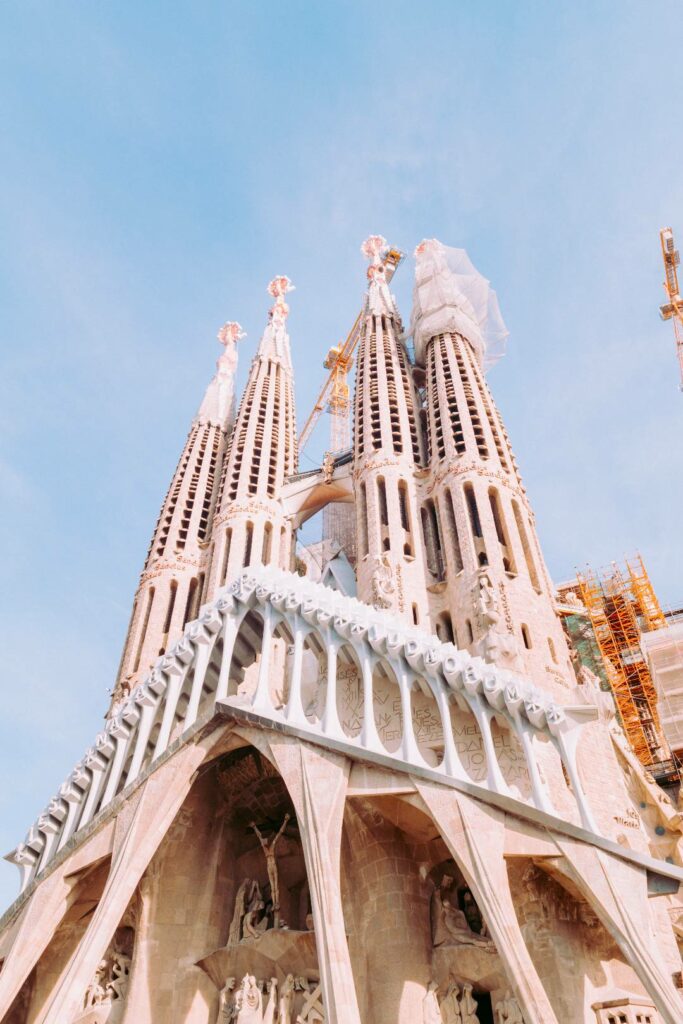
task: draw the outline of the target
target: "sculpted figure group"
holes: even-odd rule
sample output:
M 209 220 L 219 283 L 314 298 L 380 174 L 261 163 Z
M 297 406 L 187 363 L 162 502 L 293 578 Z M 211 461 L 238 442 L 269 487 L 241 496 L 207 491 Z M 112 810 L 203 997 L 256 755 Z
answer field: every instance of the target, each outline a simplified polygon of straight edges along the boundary
M 279 881 L 276 857 L 276 847 L 290 819 L 290 815 L 286 814 L 280 828 L 272 838 L 266 839 L 254 821 L 250 826 L 258 838 L 265 857 L 270 893 L 270 900 L 265 899 L 258 881 L 247 878 L 243 880 L 236 894 L 235 905 L 228 938 L 228 945 L 235 945 L 243 940 L 256 939 L 271 927 L 283 929 L 288 928 L 280 913 L 280 898 Z
M 266 981 L 258 981 L 254 975 L 246 974 L 237 989 L 234 976 L 228 979 L 220 994 L 219 1011 L 216 1024 L 326 1024 L 318 982 L 310 982 L 305 978 L 288 974 L 279 987 L 277 978 L 273 977 Z M 295 1001 L 299 1007 L 299 1011 L 294 1019 Z
M 113 950 L 98 966 L 93 979 L 86 990 L 84 998 L 83 1009 L 88 1009 L 101 1005 L 105 1005 L 125 998 L 130 973 L 131 959 L 127 955 Z
M 479 1024 L 479 1019 L 477 1015 L 477 1002 L 473 995 L 472 985 L 466 982 L 461 989 L 455 981 L 449 984 L 443 999 L 439 1002 L 437 994 L 438 985 L 435 981 L 431 981 L 423 1001 L 423 1024 Z
M 431 901 L 432 942 L 435 947 L 446 945 L 469 945 L 476 946 L 490 952 L 495 952 L 495 946 L 488 934 L 486 926 L 471 894 L 466 890 L 463 896 L 464 911 L 454 905 L 455 893 L 452 887 L 454 879 L 444 874 L 440 885 L 435 887 Z

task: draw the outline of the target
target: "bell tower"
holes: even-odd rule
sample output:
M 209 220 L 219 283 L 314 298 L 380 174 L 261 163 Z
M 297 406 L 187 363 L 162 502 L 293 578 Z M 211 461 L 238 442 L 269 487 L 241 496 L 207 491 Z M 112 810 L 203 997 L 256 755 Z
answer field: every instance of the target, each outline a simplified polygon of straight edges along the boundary
M 425 577 L 419 533 L 416 482 L 421 456 L 416 394 L 407 353 L 401 337 L 401 319 L 387 283 L 381 255 L 386 246 L 385 238 L 374 234 L 363 243 L 362 252 L 369 261 L 368 284 L 363 313 L 357 367 L 354 415 L 354 480 L 357 515 L 357 563 L 358 595 L 360 599 L 379 608 L 391 610 L 417 625 L 426 611 Z
M 472 265 L 464 250 L 450 249 L 433 239 L 424 241 L 416 248 L 416 277 L 412 326 L 416 360 L 425 370 L 427 424 L 426 445 L 429 472 L 421 512 L 432 620 L 442 639 L 448 639 L 490 661 L 528 674 L 553 686 L 573 685 L 574 677 L 564 636 L 554 608 L 553 592 L 537 538 L 533 516 L 504 425 L 487 384 L 485 372 L 502 355 L 506 332 L 494 291 Z

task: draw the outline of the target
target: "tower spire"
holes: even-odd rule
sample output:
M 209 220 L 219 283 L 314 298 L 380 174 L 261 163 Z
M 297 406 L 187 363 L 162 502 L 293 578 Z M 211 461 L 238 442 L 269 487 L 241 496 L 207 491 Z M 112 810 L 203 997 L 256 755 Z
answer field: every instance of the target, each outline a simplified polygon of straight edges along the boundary
M 452 249 L 431 238 L 417 246 L 412 330 L 417 362 L 426 369 L 428 482 L 423 510 L 428 528 L 425 536 L 432 621 L 443 626 L 458 645 L 504 667 L 525 671 L 537 681 L 566 686 L 574 680 L 565 639 L 554 608 L 553 594 L 535 531 L 534 519 L 505 429 L 483 372 L 502 356 L 507 333 L 499 310 L 496 295 L 462 249 Z
M 237 364 L 237 342 L 245 336 L 239 323 L 230 320 L 218 331 L 218 339 L 224 348 L 192 424 L 158 519 L 136 593 L 131 618 L 112 699 L 112 709 L 135 686 L 156 658 L 165 652 L 180 634 L 186 622 L 196 616 L 206 590 L 207 553 L 222 466 L 234 417 L 234 381 Z
M 361 245 L 361 252 L 369 260 L 367 289 L 362 320 L 357 367 L 354 420 L 354 478 L 356 482 L 358 535 L 357 568 L 359 598 L 378 607 L 389 608 L 413 622 L 420 621 L 420 605 L 426 606 L 422 553 L 417 527 L 416 473 L 421 459 L 417 398 L 408 356 L 400 337 L 402 327 L 400 316 L 389 290 L 381 257 L 387 243 L 381 235 L 372 235 Z
M 286 477 L 295 472 L 297 463 L 297 448 L 291 355 L 287 324 L 289 309 L 285 296 L 295 288 L 287 275 L 278 275 L 266 287 L 274 302 L 268 314 L 268 321 L 251 366 L 226 457 L 215 520 L 208 594 L 212 594 L 244 567 L 254 564 L 274 564 L 289 568 L 291 559 L 292 529 L 282 510 L 279 494 Z

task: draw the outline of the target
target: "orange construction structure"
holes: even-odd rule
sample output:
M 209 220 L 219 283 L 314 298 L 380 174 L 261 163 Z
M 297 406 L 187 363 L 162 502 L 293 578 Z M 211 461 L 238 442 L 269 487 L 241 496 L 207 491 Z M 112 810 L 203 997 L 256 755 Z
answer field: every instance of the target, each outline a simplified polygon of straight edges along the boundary
M 680 263 L 680 254 L 675 248 L 672 228 L 665 228 L 660 231 L 660 239 L 665 272 L 665 279 L 664 286 L 667 297 L 667 301 L 660 307 L 660 315 L 663 320 L 673 320 L 674 332 L 680 375 L 680 387 L 683 391 L 683 302 L 680 292 L 677 268 Z
M 583 602 L 588 609 L 622 722 L 633 749 L 643 765 L 653 765 L 669 760 L 670 754 L 661 727 L 657 706 L 657 694 L 640 646 L 640 634 L 666 626 L 665 619 L 641 557 L 637 555 L 620 566 L 614 563 L 607 570 L 595 571 L 589 569 L 577 575 Z

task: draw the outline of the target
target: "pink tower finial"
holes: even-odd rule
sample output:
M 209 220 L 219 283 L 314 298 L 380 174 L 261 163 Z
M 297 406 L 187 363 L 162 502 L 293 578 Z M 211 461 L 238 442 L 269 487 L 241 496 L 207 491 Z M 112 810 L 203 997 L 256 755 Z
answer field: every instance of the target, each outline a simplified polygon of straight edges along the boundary
M 269 284 L 267 289 L 269 293 L 276 300 L 270 311 L 271 319 L 277 323 L 284 324 L 289 312 L 289 307 L 284 298 L 285 294 L 296 289 L 295 287 L 287 276 L 281 275 L 275 277 Z
M 217 335 L 218 340 L 222 345 L 227 347 L 230 343 L 235 344 L 240 340 L 246 336 L 246 332 L 243 331 L 241 325 L 235 321 L 229 321 L 222 326 Z
M 362 254 L 371 262 L 371 267 L 380 267 L 382 254 L 387 248 L 387 241 L 382 235 L 370 235 L 363 243 L 361 247 Z

